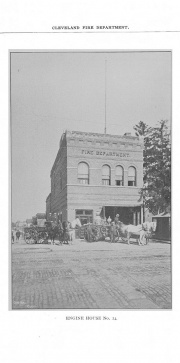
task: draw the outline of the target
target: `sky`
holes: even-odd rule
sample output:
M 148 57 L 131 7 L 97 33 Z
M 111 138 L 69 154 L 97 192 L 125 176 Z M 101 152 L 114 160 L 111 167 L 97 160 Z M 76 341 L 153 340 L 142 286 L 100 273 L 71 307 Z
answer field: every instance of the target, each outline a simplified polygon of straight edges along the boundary
M 45 202 L 50 190 L 50 172 L 59 148 L 59 142 L 62 134 L 66 129 L 76 131 L 95 132 L 104 133 L 105 109 L 106 110 L 107 134 L 122 135 L 127 131 L 134 135 L 133 126 L 140 121 L 144 121 L 150 126 L 155 126 L 162 118 L 171 121 L 171 89 L 172 85 L 171 52 L 146 52 L 142 51 L 130 52 L 51 52 L 36 52 L 17 52 L 11 53 L 10 79 L 11 83 L 10 89 L 11 103 L 10 109 L 11 117 L 12 182 L 12 221 L 23 221 L 39 213 L 45 212 L 46 206 Z M 105 88 L 106 90 L 106 108 L 105 107 Z

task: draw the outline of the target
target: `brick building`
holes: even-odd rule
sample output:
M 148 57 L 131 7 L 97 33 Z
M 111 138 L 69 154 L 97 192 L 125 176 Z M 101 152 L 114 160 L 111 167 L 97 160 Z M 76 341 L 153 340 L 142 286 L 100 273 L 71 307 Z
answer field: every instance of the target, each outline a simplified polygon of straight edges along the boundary
M 142 140 L 129 134 L 121 136 L 104 134 L 71 131 L 66 131 L 61 138 L 58 152 L 51 171 L 51 191 L 46 200 L 46 207 L 47 219 L 50 219 L 50 215 L 55 215 L 63 221 L 66 220 L 72 221 L 78 215 L 82 223 L 92 222 L 98 211 L 104 217 L 108 218 L 110 216 L 113 220 L 117 212 L 120 216 L 120 220 L 126 223 L 137 224 L 141 223 L 143 219 L 142 202 L 140 199 L 139 191 L 143 184 L 143 144 Z

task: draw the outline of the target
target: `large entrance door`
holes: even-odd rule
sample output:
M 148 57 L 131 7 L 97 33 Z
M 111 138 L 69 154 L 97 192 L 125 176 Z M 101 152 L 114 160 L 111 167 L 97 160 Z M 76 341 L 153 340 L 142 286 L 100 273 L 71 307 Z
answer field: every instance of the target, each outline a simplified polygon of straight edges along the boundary
M 125 224 L 128 225 L 128 224 L 132 224 L 136 225 L 141 223 L 141 207 L 121 207 L 105 206 L 105 217 L 107 218 L 110 216 L 112 220 L 114 220 L 117 213 L 118 215 L 119 213 L 119 220 Z
M 93 210 L 76 210 L 75 213 L 76 218 L 78 217 L 80 220 L 82 225 L 89 223 L 92 223 L 93 221 Z

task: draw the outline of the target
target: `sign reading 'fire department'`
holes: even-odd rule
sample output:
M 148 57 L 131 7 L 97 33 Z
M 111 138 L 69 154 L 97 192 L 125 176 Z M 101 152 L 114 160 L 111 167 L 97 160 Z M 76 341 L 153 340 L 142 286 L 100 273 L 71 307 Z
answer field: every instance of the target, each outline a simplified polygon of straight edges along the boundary
M 105 151 L 89 150 L 83 150 L 85 149 L 81 150 L 81 153 L 84 155 L 90 155 L 105 156 L 103 157 L 108 156 L 118 157 L 127 158 L 131 156 L 129 155 L 131 154 L 122 152 L 118 152 L 112 151 L 114 152 L 109 151 Z

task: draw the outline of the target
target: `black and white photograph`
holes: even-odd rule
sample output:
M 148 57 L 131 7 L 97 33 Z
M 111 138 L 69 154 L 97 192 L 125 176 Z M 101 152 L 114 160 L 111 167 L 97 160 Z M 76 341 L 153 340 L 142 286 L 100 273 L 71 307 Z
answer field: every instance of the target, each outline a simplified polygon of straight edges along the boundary
M 27 50 L 9 50 L 10 68 L 10 131 L 11 153 L 11 188 L 10 305 L 12 310 L 88 310 L 92 311 L 111 310 L 172 310 L 171 205 L 172 62 L 172 50 L 126 50 L 122 49 L 108 50 Z

